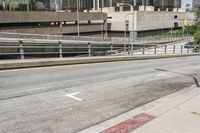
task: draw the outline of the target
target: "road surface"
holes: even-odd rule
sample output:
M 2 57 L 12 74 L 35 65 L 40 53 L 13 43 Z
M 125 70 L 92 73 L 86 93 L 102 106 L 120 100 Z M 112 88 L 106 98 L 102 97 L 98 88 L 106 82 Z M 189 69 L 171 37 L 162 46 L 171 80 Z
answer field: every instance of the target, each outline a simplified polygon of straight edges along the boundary
M 195 56 L 193 57 L 188 57 L 165 59 L 160 59 L 137 61 L 130 61 L 107 63 L 76 65 L 39 68 L 11 70 L 0 71 L 0 132 L 3 133 L 73 133 L 95 125 L 99 123 L 152 101 L 172 93 L 191 86 L 195 84 L 198 86 L 198 81 L 200 77 L 200 56 Z

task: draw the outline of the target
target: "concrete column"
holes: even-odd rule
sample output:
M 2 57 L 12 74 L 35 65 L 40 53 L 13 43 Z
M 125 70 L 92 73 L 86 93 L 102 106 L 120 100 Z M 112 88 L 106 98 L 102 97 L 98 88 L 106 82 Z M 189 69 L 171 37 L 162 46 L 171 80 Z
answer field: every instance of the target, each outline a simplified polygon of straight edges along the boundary
M 137 2 L 136 4 L 136 0 L 133 1 L 133 6 L 136 6 Z
M 100 11 L 100 5 L 99 0 L 97 0 L 97 11 Z
M 134 11 L 134 7 L 132 5 L 130 8 L 131 13 L 132 12 Z
M 149 0 L 146 0 L 146 4 L 144 5 L 149 6 L 150 4 Z
M 119 6 L 120 10 L 120 12 L 123 12 L 123 6 Z
M 144 7 L 144 0 L 142 0 L 142 4 Z
M 112 7 L 112 0 L 109 0 L 109 7 Z
M 62 0 L 58 0 L 58 10 L 61 10 L 62 9 L 62 5 L 61 7 L 62 3 Z
M 105 5 L 104 0 L 102 0 L 102 4 L 101 2 L 102 6 L 103 7 L 104 7 L 104 3 Z
M 29 6 L 29 4 L 27 4 L 27 11 L 30 11 Z
M 5 0 L 3 0 L 3 10 L 6 10 L 6 4 Z
M 93 0 L 93 10 L 96 10 L 96 0 Z
M 58 11 L 59 11 L 59 1 L 57 0 L 55 0 L 55 10 Z

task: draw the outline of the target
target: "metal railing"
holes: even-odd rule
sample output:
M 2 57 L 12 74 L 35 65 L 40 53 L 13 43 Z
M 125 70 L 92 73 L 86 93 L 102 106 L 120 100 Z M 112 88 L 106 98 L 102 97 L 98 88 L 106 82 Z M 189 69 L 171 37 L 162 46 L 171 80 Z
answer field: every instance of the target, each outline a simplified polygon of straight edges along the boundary
M 129 38 L 119 37 L 97 37 L 79 36 L 81 37 L 73 36 L 55 35 L 36 34 L 30 34 L 16 33 L 12 33 L 0 32 L 0 38 L 4 38 L 4 39 L 8 38 L 19 39 L 32 39 L 49 40 L 56 40 L 60 41 L 65 40 L 78 41 L 97 42 L 104 42 L 116 44 L 123 44 L 121 43 L 128 44 L 133 44 L 131 43 L 137 44 L 154 43 L 161 43 L 178 41 L 183 40 L 192 40 L 193 38 L 193 37 L 189 35 L 181 36 L 172 36 L 174 37 L 168 36 L 163 36 L 165 37 L 158 36 L 142 38 L 133 39 Z
M 50 43 L 27 43 L 21 40 L 16 43 L 17 42 L 0 42 L 0 59 L 11 59 L 16 58 L 20 59 L 31 58 L 55 57 L 63 58 L 64 57 L 72 57 L 93 56 L 108 56 L 113 55 L 111 56 L 130 55 L 136 55 L 143 54 L 141 55 L 156 54 L 181 54 L 186 53 L 199 52 L 199 48 L 186 48 L 185 49 L 183 45 L 176 45 L 172 43 L 171 45 L 159 44 L 160 45 L 147 44 L 149 45 L 127 44 L 125 47 L 124 44 L 97 44 L 88 42 L 87 44 L 69 44 L 61 42 L 54 43 L 48 44 Z

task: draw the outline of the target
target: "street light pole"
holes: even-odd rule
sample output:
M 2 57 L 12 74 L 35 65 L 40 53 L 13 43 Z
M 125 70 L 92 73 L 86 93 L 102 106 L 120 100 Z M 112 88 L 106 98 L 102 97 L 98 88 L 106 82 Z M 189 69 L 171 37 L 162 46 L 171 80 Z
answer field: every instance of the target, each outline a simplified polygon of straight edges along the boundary
M 105 1 L 101 0 L 101 8 L 102 22 L 102 26 L 101 35 L 103 39 L 104 37 L 104 29 L 105 23 L 104 22 L 103 9 L 104 2 Z
M 79 6 L 80 8 L 79 3 L 81 1 L 78 0 L 76 1 L 77 5 L 77 34 L 79 38 L 80 36 L 80 31 L 79 18 L 80 20 L 79 15 Z
M 124 37 L 126 39 L 127 38 L 127 33 L 126 32 L 127 32 L 127 25 L 126 25 L 127 23 L 126 23 L 127 21 L 126 21 L 127 19 L 126 18 L 128 15 L 133 15 L 133 18 L 132 21 L 134 21 L 134 11 L 131 13 L 125 15 L 125 31 L 124 31 Z M 133 33 L 132 34 L 133 34 L 133 38 L 132 38 L 134 42 L 134 23 L 132 22 L 132 31 Z M 126 44 L 125 45 L 126 41 L 124 41 L 124 51 L 126 51 Z M 133 54 L 133 52 L 130 53 Z M 131 48 L 133 48 L 133 46 Z M 130 34 L 130 33 L 129 33 Z M 130 35 L 129 35 L 130 36 Z M 130 37 L 129 37 L 130 38 Z M 133 45 L 133 44 L 132 44 Z M 132 49 L 133 50 L 133 49 Z
M 124 36 L 125 40 L 127 36 L 126 33 L 127 28 L 126 17 L 127 15 L 125 15 L 125 27 Z M 126 53 L 126 41 L 124 41 L 124 50 Z
M 124 37 L 126 40 L 126 16 L 132 14 L 133 15 L 132 22 L 132 38 L 133 36 L 132 40 L 134 41 L 134 6 L 136 6 L 136 0 L 133 0 L 133 5 L 130 4 L 122 3 L 118 3 L 118 5 L 124 5 L 122 6 L 126 5 L 130 6 L 130 9 L 132 9 L 132 13 L 129 13 L 125 15 L 125 30 Z M 131 55 L 133 55 L 133 43 L 132 41 L 131 50 Z M 126 45 L 124 40 L 124 51 L 126 49 Z M 132 7 L 132 5 L 133 6 L 133 10 Z M 130 32 L 129 35 L 130 37 Z

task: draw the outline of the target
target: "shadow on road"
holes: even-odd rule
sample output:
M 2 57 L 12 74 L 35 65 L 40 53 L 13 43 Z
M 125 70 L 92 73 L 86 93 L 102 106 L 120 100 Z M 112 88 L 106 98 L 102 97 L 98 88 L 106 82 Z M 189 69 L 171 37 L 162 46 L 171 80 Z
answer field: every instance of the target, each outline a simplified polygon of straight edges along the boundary
M 189 77 L 193 79 L 195 84 L 197 85 L 195 86 L 200 88 L 199 82 L 197 78 L 194 76 L 197 76 L 197 74 L 186 74 L 178 72 L 166 70 L 162 69 L 157 69 L 157 68 L 154 70 L 160 71 L 167 72 L 175 74 L 177 74 Z

